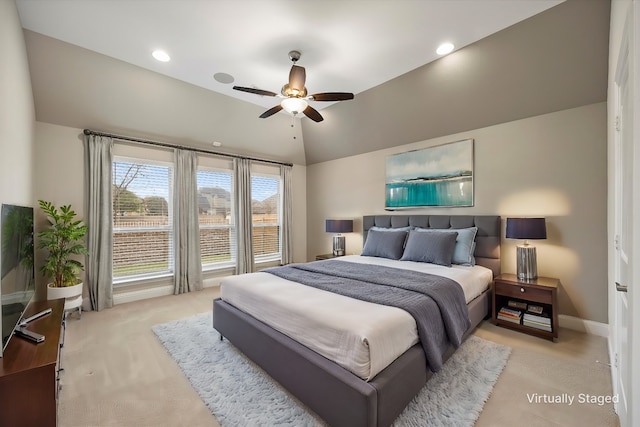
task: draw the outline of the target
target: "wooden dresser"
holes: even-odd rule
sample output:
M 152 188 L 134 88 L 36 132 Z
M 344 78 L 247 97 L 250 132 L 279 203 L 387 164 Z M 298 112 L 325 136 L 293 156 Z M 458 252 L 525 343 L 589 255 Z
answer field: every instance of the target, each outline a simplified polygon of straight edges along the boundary
M 17 336 L 12 337 L 0 361 L 0 426 L 22 426 L 55 427 L 57 423 L 57 390 L 58 362 L 62 324 L 64 311 L 64 299 L 31 302 L 26 311 L 24 317 L 28 317 L 48 308 L 52 308 L 52 313 L 30 322 L 26 329 L 45 335 L 45 342 L 36 343 Z

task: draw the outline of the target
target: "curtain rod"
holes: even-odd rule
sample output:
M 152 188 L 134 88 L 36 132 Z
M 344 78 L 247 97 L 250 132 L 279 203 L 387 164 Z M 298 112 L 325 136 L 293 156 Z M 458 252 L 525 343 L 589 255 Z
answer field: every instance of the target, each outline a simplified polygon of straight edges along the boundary
M 84 129 L 83 132 L 86 135 L 92 135 L 108 137 L 115 139 L 137 143 L 152 145 L 167 148 L 174 148 L 193 151 L 203 153 L 212 154 L 218 156 L 233 158 L 246 159 L 257 162 L 289 166 L 293 166 L 293 163 L 282 162 L 245 156 L 236 155 L 191 147 L 184 146 L 176 144 L 156 141 L 148 140 L 137 138 L 95 131 L 88 129 Z

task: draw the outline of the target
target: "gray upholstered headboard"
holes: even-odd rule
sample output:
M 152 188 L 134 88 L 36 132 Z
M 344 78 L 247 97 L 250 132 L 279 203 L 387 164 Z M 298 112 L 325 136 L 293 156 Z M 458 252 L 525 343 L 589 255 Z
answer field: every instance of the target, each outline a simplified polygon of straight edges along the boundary
M 363 217 L 363 242 L 366 241 L 368 230 L 374 226 L 389 228 L 412 226 L 424 228 L 435 228 L 439 229 L 477 227 L 476 244 L 474 255 L 476 259 L 476 263 L 492 270 L 495 278 L 500 272 L 501 217 L 493 215 L 482 215 L 476 216 L 468 215 L 372 215 Z

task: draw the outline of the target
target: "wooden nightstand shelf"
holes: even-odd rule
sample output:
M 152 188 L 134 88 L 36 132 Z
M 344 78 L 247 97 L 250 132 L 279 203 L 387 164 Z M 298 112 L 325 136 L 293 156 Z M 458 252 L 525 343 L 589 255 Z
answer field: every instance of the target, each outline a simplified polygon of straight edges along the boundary
M 493 299 L 492 310 L 492 320 L 494 324 L 526 333 L 555 341 L 558 336 L 558 317 L 557 290 L 559 286 L 559 280 L 554 278 L 539 277 L 538 279 L 527 281 L 520 281 L 515 274 L 502 274 L 494 279 Z M 548 314 L 551 322 L 551 332 L 522 324 L 522 319 L 519 324 L 500 319 L 498 317 L 498 313 L 501 308 L 508 305 L 508 301 L 515 301 L 544 307 L 544 312 Z
M 338 257 L 337 256 L 330 253 L 331 254 L 326 254 L 316 255 L 315 259 L 318 260 L 325 260 L 330 259 Z

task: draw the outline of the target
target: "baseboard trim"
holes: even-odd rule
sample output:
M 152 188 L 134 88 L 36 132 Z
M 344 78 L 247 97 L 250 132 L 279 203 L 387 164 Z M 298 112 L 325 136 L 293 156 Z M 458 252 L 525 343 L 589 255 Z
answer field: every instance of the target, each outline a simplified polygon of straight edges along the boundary
M 597 322 L 566 315 L 558 315 L 559 326 L 565 328 L 587 333 L 590 334 L 607 338 L 609 337 L 609 325 L 605 323 Z

